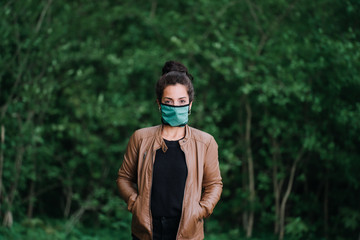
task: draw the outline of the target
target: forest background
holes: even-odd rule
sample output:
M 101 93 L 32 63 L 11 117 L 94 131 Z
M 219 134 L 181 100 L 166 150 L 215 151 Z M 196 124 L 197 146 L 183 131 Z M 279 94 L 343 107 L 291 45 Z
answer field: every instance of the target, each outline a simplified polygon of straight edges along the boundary
M 205 223 L 206 239 L 333 239 L 340 240 L 360 238 L 360 18 L 360 0 L 277 0 L 255 1 L 248 0 L 120 1 L 3 0 L 0 4 L 0 128 L 1 138 L 0 161 L 0 239 L 129 239 L 131 215 L 118 194 L 115 181 L 129 137 L 135 129 L 160 124 L 160 116 L 156 105 L 154 85 L 161 74 L 161 68 L 166 60 L 176 60 L 185 64 L 193 75 L 196 96 L 189 124 L 213 135 L 219 144 L 219 159 L 224 185 L 222 197 L 213 214 Z

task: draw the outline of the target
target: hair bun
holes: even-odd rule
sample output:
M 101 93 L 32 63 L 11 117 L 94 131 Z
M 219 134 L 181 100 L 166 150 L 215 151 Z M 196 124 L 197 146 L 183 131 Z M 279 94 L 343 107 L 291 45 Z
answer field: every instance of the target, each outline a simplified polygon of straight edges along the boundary
M 178 62 L 172 61 L 167 61 L 164 65 L 162 69 L 162 73 L 163 75 L 168 73 L 172 71 L 183 72 L 187 72 L 187 68 L 182 64 Z
M 164 75 L 170 72 L 180 72 L 184 73 L 188 76 L 190 80 L 193 80 L 193 76 L 192 75 L 188 73 L 188 70 L 182 63 L 174 61 L 167 61 L 164 65 L 162 69 L 162 75 Z

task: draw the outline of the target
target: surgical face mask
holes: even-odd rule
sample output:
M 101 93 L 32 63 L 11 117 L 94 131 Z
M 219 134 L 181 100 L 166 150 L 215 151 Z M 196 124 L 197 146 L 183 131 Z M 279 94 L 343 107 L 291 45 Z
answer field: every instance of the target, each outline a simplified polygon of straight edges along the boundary
M 189 104 L 180 106 L 176 106 L 164 104 L 160 104 L 161 108 L 162 119 L 162 123 L 168 125 L 175 127 L 184 126 L 186 125 L 188 121 L 189 109 Z

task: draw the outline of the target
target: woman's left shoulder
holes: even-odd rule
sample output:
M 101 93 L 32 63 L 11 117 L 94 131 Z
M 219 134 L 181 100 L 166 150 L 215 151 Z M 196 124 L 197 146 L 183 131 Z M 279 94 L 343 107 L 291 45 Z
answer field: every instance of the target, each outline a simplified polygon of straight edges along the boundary
M 213 136 L 210 134 L 206 132 L 189 126 L 189 130 L 190 128 L 192 138 L 194 138 L 194 140 L 204 142 L 206 144 L 208 144 L 213 141 L 216 142 Z

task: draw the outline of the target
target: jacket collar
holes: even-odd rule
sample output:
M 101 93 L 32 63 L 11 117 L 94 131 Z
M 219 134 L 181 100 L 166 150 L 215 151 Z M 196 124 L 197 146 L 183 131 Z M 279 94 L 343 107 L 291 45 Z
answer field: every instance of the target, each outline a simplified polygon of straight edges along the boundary
M 162 131 L 163 125 L 158 125 L 156 133 L 155 138 L 154 150 L 161 148 L 163 152 L 166 152 L 168 148 L 167 147 L 162 137 Z M 189 126 L 187 125 L 185 125 L 185 134 L 184 138 L 179 141 L 179 143 L 181 146 L 187 143 L 191 136 L 191 131 Z

